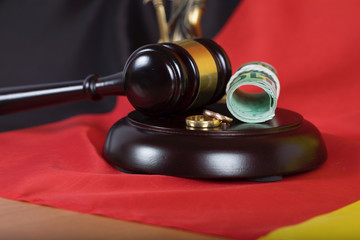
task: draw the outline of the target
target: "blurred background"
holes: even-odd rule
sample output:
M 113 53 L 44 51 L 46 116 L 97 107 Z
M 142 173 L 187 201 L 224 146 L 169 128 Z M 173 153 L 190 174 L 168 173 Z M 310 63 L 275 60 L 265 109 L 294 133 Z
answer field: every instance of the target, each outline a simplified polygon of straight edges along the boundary
M 2 0 L 0 4 L 0 27 L 1 31 L 0 46 L 0 88 L 5 87 L 83 79 L 91 73 L 96 73 L 102 76 L 121 71 L 129 55 L 136 49 L 144 44 L 155 43 L 159 40 L 159 33 L 154 6 L 151 2 L 144 4 L 142 0 L 50 0 Z M 0 131 L 7 131 L 58 121 L 75 115 L 87 113 L 104 113 L 112 110 L 116 103 L 116 97 L 110 97 L 97 102 L 84 101 L 0 116 Z M 203 37 L 212 38 L 218 33 L 241 0 L 206 0 L 206 8 L 202 20 L 202 29 Z M 170 10 L 172 0 L 164 1 L 167 14 Z

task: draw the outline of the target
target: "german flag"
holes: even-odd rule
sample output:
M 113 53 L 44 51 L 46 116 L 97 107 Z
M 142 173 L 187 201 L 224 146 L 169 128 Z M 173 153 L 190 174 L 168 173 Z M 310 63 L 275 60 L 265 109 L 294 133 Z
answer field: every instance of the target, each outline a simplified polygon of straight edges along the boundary
M 277 182 L 251 182 L 242 180 L 226 181 L 208 181 L 159 175 L 129 174 L 114 169 L 102 158 L 102 150 L 107 132 L 115 122 L 134 109 L 124 97 L 113 98 L 95 111 L 86 103 L 71 107 L 75 113 L 62 114 L 70 105 L 52 109 L 42 114 L 58 118 L 26 125 L 28 115 L 19 115 L 1 124 L 0 145 L 0 197 L 114 218 L 180 229 L 236 239 L 286 240 L 295 239 L 359 239 L 360 201 L 360 128 L 359 81 L 360 31 L 360 0 L 244 0 L 239 3 L 231 2 L 226 9 L 219 7 L 226 1 L 218 1 L 217 10 L 226 12 L 230 16 L 217 34 L 211 37 L 227 52 L 234 70 L 247 62 L 260 61 L 267 62 L 276 68 L 281 86 L 278 106 L 298 112 L 318 127 L 325 141 L 328 152 L 328 159 L 321 167 L 313 171 L 285 177 Z M 156 42 L 155 37 L 141 37 L 137 34 L 148 34 L 147 19 L 155 19 L 153 14 L 135 28 L 129 29 L 129 22 L 138 23 L 142 5 L 137 5 L 132 1 L 58 1 L 29 6 L 30 2 L 4 1 L 0 3 L 0 28 L 2 32 L 0 41 L 8 40 L 7 45 L 0 43 L 1 63 L 0 81 L 10 81 L 2 86 L 25 84 L 19 80 L 30 76 L 35 81 L 78 79 L 92 72 L 106 74 L 121 70 L 125 57 L 136 47 L 147 42 Z M 132 36 L 122 45 L 119 34 L 121 29 Z M 209 18 L 216 22 L 218 17 L 213 11 L 212 16 L 203 20 L 204 25 L 211 25 Z M 24 17 L 26 12 L 33 13 L 37 11 L 43 14 L 31 14 L 37 21 Z M 119 17 L 127 15 L 128 22 L 121 22 Z M 21 34 L 15 30 L 24 27 Z

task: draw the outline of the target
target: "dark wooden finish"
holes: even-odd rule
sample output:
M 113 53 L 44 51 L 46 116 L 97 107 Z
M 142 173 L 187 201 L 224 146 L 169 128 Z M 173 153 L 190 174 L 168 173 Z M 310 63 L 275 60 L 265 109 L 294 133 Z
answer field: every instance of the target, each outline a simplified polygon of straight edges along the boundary
M 200 114 L 201 111 L 158 118 L 149 117 L 137 111 L 132 112 L 127 117 L 120 120 L 112 127 L 108 134 L 104 149 L 104 158 L 115 167 L 126 172 L 169 175 L 183 177 L 203 179 L 237 179 L 260 178 L 276 176 L 283 176 L 302 172 L 314 169 L 320 166 L 327 158 L 326 148 L 321 136 L 316 127 L 297 113 L 283 109 L 277 109 L 275 118 L 262 124 L 249 124 L 234 120 L 230 127 L 204 130 L 186 128 L 185 117 L 191 114 Z M 208 108 L 226 115 L 229 115 L 225 104 L 217 104 Z
M 151 44 L 140 48 L 133 53 L 125 64 L 124 71 L 113 75 L 100 78 L 96 75 L 91 75 L 84 80 L 80 80 L 60 83 L 10 88 L 0 90 L 0 114 L 9 113 L 68 102 L 89 99 L 94 101 L 99 100 L 105 96 L 114 95 L 126 95 L 131 103 L 137 110 L 149 115 L 164 115 L 175 112 L 179 112 L 187 110 L 193 103 L 199 90 L 199 73 L 197 64 L 190 54 L 182 47 L 173 43 L 165 43 L 161 44 Z M 207 104 L 213 103 L 219 100 L 225 93 L 225 86 L 231 75 L 231 66 L 227 56 L 221 47 L 211 40 L 207 39 L 197 39 L 195 40 L 206 48 L 214 59 L 216 66 L 215 72 L 218 77 L 218 83 L 214 92 Z
M 124 95 L 124 80 L 121 72 L 116 74 L 100 78 L 96 75 L 90 75 L 84 80 L 79 80 L 47 84 L 42 84 L 26 86 L 5 88 L 0 90 L 0 114 L 5 114 L 54 105 L 64 103 L 88 99 L 94 101 L 101 100 L 104 96 L 119 95 Z

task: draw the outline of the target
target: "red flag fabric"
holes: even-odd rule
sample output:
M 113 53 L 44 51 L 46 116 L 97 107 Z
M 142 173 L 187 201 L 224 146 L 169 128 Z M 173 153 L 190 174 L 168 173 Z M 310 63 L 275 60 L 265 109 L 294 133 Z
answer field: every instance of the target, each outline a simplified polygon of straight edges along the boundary
M 104 161 L 101 154 L 107 132 L 113 123 L 133 109 L 124 97 L 120 97 L 115 110 L 107 114 L 78 116 L 56 123 L 0 134 L 0 196 L 8 198 L 115 218 L 183 229 L 203 233 L 241 239 L 255 239 L 277 228 L 301 222 L 315 216 L 335 210 L 360 199 L 358 184 L 360 180 L 360 129 L 358 125 L 360 114 L 359 100 L 360 82 L 357 78 L 360 50 L 359 46 L 360 38 L 360 16 L 357 12 L 360 2 L 356 0 L 302 0 L 245 0 L 240 4 L 227 24 L 215 39 L 228 53 L 234 69 L 247 62 L 254 61 L 266 61 L 277 69 L 281 85 L 279 106 L 298 112 L 317 126 L 323 134 L 328 150 L 328 160 L 322 167 L 314 171 L 288 177 L 278 182 L 260 183 L 241 181 L 205 181 L 157 175 L 126 174 L 115 170 Z

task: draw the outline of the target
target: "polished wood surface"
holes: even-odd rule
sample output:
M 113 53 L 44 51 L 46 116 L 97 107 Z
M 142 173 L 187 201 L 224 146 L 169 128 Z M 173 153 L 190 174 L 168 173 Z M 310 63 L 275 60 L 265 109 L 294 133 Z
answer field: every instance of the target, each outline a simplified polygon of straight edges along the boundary
M 312 170 L 321 166 L 327 158 L 326 146 L 318 129 L 298 113 L 285 109 L 277 108 L 275 117 L 271 120 L 261 123 L 245 123 L 235 119 L 230 125 L 214 128 L 194 128 L 186 126 L 185 119 L 189 116 L 202 114 L 204 110 L 200 109 L 161 118 L 147 116 L 138 111 L 133 111 L 126 117 L 115 123 L 108 133 L 104 148 L 104 157 L 112 166 L 126 172 L 167 175 L 180 177 L 200 179 L 250 179 L 258 181 L 273 181 L 284 176 Z M 206 107 L 207 109 L 221 114 L 225 116 L 232 116 L 225 104 L 215 104 Z
M 231 66 L 227 55 L 219 45 L 210 39 L 200 39 L 192 40 L 188 39 L 177 43 L 150 44 L 141 47 L 131 54 L 124 67 L 124 71 L 108 76 L 100 77 L 95 74 L 90 75 L 83 80 L 50 83 L 26 86 L 11 87 L 0 89 L 0 114 L 12 113 L 59 104 L 88 99 L 95 101 L 100 100 L 106 96 L 126 96 L 135 109 L 151 116 L 161 116 L 196 108 L 217 102 L 224 96 L 226 85 L 231 76 Z
M 61 239 L 159 239 L 176 239 L 219 240 L 224 238 L 213 236 L 199 234 L 175 229 L 161 227 L 126 221 L 113 219 L 105 217 L 80 213 L 49 207 L 0 198 L 0 239 L 6 239 L 10 240 L 15 239 L 29 240 L 50 239 L 54 240 Z

